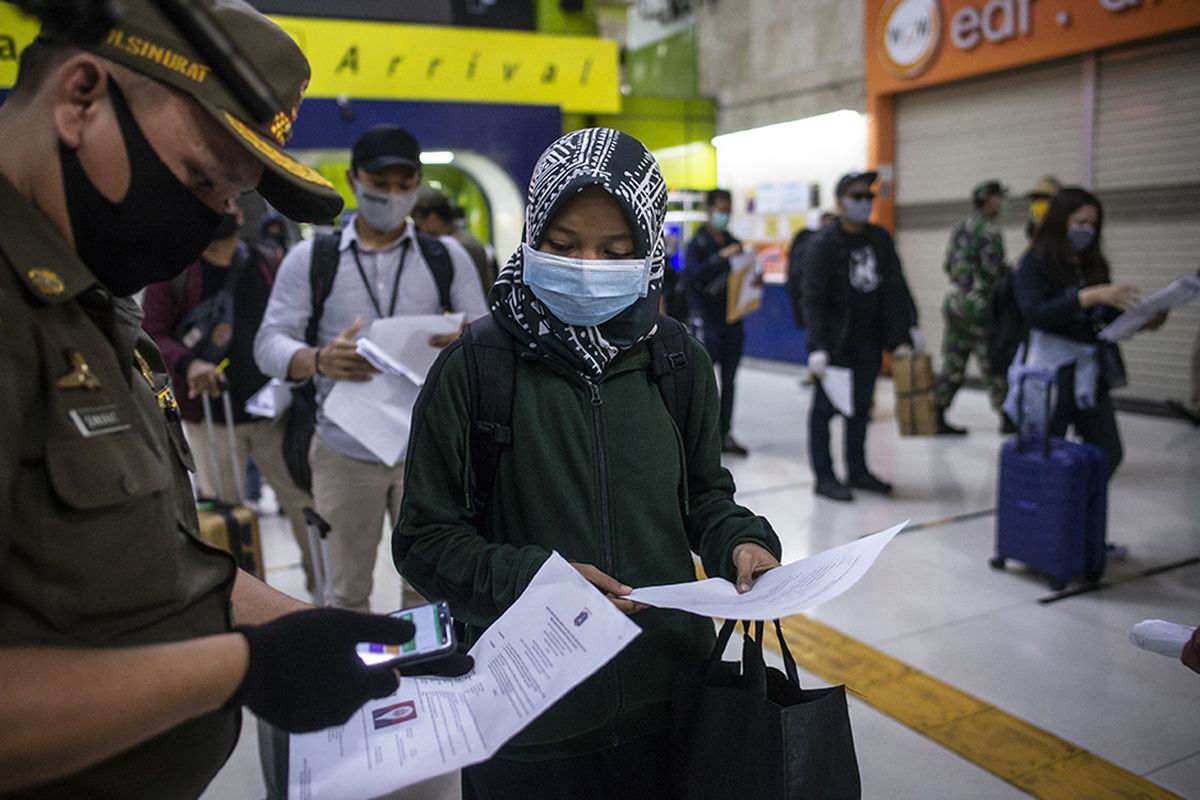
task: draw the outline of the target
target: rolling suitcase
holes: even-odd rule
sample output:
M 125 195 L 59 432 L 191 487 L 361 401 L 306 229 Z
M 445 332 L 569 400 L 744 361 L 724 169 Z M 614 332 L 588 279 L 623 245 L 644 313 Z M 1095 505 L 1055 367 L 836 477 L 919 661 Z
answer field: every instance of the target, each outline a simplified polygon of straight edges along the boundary
M 1046 386 L 1046 429 L 1040 433 L 1040 443 L 1027 440 L 1021 432 L 1004 442 L 1001 449 L 996 526 L 996 554 L 990 565 L 1002 570 L 1009 558 L 1019 561 L 1049 578 L 1051 588 L 1057 591 L 1076 578 L 1095 583 L 1103 575 L 1106 555 L 1107 463 L 1102 451 L 1095 446 L 1048 436 L 1051 391 Z M 1018 389 L 1018 431 L 1024 431 L 1023 382 L 1033 376 L 1025 375 Z
M 265 573 L 258 516 L 244 505 L 242 476 L 233 425 L 232 405 L 229 392 L 222 393 L 233 479 L 238 502 L 234 505 L 215 498 L 200 497 L 197 503 L 200 539 L 230 552 L 240 568 L 263 580 Z M 211 401 L 207 394 L 201 394 L 209 446 L 212 487 L 222 486 L 220 467 L 217 462 L 216 435 L 212 416 Z

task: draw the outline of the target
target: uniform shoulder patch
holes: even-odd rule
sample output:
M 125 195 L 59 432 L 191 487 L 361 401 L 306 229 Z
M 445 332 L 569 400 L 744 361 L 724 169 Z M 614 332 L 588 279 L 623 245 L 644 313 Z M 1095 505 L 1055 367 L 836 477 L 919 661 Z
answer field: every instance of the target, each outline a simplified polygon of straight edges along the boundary
M 32 285 L 44 294 L 54 296 L 61 294 L 65 289 L 65 285 L 58 273 L 52 270 L 43 268 L 36 268 L 27 271 L 26 275 Z

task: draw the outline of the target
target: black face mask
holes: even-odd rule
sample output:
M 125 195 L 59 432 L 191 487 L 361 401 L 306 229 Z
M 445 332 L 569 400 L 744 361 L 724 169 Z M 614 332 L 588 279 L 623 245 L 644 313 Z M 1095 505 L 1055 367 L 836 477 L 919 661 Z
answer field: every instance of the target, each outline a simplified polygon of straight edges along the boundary
M 224 241 L 235 235 L 238 231 L 238 223 L 237 214 L 227 212 L 221 215 L 221 219 L 212 235 L 212 242 Z
M 109 79 L 110 95 L 123 137 L 130 170 L 130 185 L 124 198 L 115 204 L 99 192 L 88 176 L 75 150 L 60 143 L 59 149 L 67 207 L 79 257 L 115 296 L 129 296 L 150 284 L 170 280 L 197 259 L 211 241 L 222 215 L 203 204 L 163 163 L 141 131 L 117 85 Z

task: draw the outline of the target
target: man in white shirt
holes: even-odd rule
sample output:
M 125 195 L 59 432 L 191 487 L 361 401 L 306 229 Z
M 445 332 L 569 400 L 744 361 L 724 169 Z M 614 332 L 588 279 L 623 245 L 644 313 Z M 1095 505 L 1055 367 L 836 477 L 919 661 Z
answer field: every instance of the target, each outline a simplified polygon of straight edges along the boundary
M 462 312 L 468 322 L 488 312 L 475 268 L 467 251 L 452 240 L 424 237 L 408 220 L 421 181 L 420 148 L 415 138 L 399 127 L 381 124 L 364 132 L 354 144 L 348 178 L 357 199 L 357 212 L 337 240 L 338 262 L 317 324 L 315 346 L 304 341 L 313 308 L 313 291 L 309 277 L 315 242 L 300 242 L 282 262 L 255 346 L 255 359 L 263 373 L 294 382 L 314 380 L 320 405 L 339 380 L 369 381 L 377 371 L 355 351 L 355 338 L 375 320 L 393 316 Z M 309 454 L 315 510 L 331 524 L 328 571 L 335 606 L 368 611 L 374 565 L 386 513 L 394 526 L 401 498 L 404 462 L 388 467 L 364 445 L 326 417 L 318 407 L 316 431 Z

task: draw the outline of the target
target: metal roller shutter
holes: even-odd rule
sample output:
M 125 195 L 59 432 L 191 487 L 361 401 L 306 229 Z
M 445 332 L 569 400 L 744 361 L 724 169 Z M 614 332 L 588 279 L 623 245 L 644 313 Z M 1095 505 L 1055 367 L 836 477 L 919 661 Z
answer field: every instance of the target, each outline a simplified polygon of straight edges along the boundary
M 1096 189 L 1106 206 L 1105 246 L 1117 278 L 1134 284 L 1146 292 L 1157 290 L 1177 277 L 1200 268 L 1200 37 L 1194 36 L 1150 46 L 1101 54 L 1098 67 L 1095 166 Z M 1123 346 L 1131 383 L 1121 394 L 1146 399 L 1183 398 L 1190 394 L 1189 365 L 1192 345 L 1200 324 L 1200 306 L 1194 304 L 1174 313 L 1166 326 L 1156 333 L 1140 335 Z
M 998 178 L 1018 194 L 1028 189 L 1041 174 L 1054 173 L 1067 182 L 1078 182 L 1081 168 L 1079 143 L 1082 135 L 1081 64 L 1075 59 L 914 92 L 896 98 L 897 246 L 919 309 L 921 325 L 935 353 L 940 351 L 943 327 L 941 305 L 948 283 L 942 268 L 950 229 L 970 212 L 969 192 L 981 179 Z M 1018 199 L 1003 220 L 1007 256 L 1014 261 L 1025 247 L 1023 229 L 1026 207 Z

